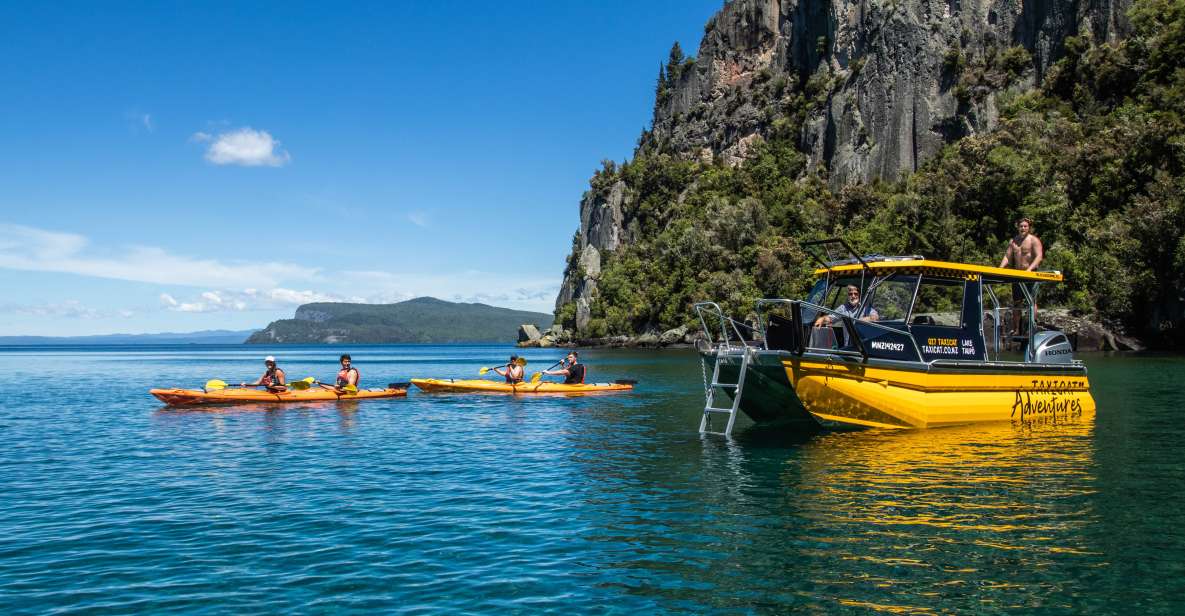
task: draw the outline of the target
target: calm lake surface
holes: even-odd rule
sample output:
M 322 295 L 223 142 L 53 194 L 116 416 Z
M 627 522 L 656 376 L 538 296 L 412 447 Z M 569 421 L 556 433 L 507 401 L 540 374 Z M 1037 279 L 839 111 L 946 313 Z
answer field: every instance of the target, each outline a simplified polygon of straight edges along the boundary
M 533 397 L 410 393 L 407 399 L 207 410 L 168 410 L 146 393 L 151 386 L 198 386 L 213 377 L 237 382 L 259 376 L 264 354 L 275 354 L 291 378 L 334 376 L 337 354 L 351 352 L 367 387 L 420 376 L 476 378 L 477 367 L 503 361 L 513 348 L 494 346 L 246 347 L 240 346 L 0 348 L 0 613 L 293 612 L 741 612 L 1071 612 L 1179 614 L 1185 612 L 1185 360 L 1173 357 L 1086 357 L 1099 412 L 1087 423 L 1027 428 L 1001 425 L 921 431 L 837 433 L 794 439 L 740 425 L 734 441 L 696 434 L 703 399 L 699 362 L 690 351 L 587 351 L 591 380 L 636 377 L 641 385 L 629 396 Z M 531 350 L 528 373 L 558 360 L 561 351 Z

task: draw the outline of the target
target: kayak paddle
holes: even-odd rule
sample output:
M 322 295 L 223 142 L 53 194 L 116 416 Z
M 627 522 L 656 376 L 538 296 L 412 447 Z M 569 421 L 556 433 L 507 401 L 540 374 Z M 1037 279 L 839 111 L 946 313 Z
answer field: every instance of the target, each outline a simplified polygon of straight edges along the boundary
M 489 372 L 495 368 L 500 368 L 505 366 L 497 366 L 495 367 L 483 367 L 479 369 L 479 375 L 483 375 Z M 527 359 L 520 357 L 515 360 L 515 364 L 521 367 L 525 367 L 527 364 Z M 509 363 L 505 365 L 509 367 Z
M 232 387 L 224 381 L 218 379 L 214 379 L 207 382 L 203 388 L 207 391 L 220 390 Z M 308 377 L 303 380 L 287 383 L 288 387 L 299 390 L 308 389 L 315 380 L 313 377 Z M 255 384 L 244 384 L 238 387 L 262 387 L 265 385 Z
M 357 393 L 359 390 L 357 386 L 352 384 L 348 384 L 340 387 L 344 392 L 349 393 Z M 329 389 L 337 389 L 336 385 L 317 381 L 314 381 L 314 383 L 324 388 Z
M 536 372 L 532 374 L 530 381 L 532 383 L 537 383 L 542 379 L 543 373 L 552 369 L 562 364 L 566 359 L 562 359 L 557 362 L 545 370 L 540 372 Z
M 288 383 L 289 387 L 296 390 L 306 390 L 310 388 L 315 379 L 314 377 L 305 377 L 307 378 L 297 381 Z

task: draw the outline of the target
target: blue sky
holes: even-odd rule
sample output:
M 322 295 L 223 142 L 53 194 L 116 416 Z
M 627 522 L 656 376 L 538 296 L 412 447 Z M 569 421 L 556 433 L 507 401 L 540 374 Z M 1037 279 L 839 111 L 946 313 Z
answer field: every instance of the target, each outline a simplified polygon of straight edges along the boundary
M 313 300 L 395 301 L 422 295 L 550 312 L 578 217 L 578 201 L 600 159 L 628 157 L 652 109 L 654 80 L 673 40 L 693 51 L 721 0 L 645 2 L 169 3 L 3 3 L 0 11 L 0 289 L 0 335 L 61 335 L 252 328 L 290 315 L 297 304 Z

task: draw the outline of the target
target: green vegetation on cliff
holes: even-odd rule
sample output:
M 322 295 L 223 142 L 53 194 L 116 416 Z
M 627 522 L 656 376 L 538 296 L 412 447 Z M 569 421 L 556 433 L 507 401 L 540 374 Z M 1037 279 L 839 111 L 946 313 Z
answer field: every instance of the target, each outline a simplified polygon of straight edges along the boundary
M 605 193 L 621 181 L 634 197 L 623 221 L 631 240 L 604 256 L 585 334 L 592 336 L 638 333 L 692 323 L 691 303 L 713 298 L 734 314 L 746 314 L 757 297 L 800 297 L 808 287 L 810 265 L 797 242 L 839 234 L 861 251 L 997 264 L 1019 216 L 1030 216 L 1048 252 L 1043 267 L 1063 270 L 1068 283 L 1043 289 L 1043 306 L 1061 305 L 1121 325 L 1155 343 L 1185 344 L 1183 314 L 1185 275 L 1185 0 L 1138 0 L 1130 11 L 1133 33 L 1117 44 L 1095 44 L 1084 38 L 1066 38 L 1065 53 L 1036 89 L 1001 91 L 998 129 L 957 140 L 917 171 L 900 180 L 829 189 L 826 179 L 809 170 L 797 143 L 806 111 L 826 99 L 827 79 L 813 78 L 789 96 L 769 97 L 782 113 L 741 165 L 694 161 L 674 155 L 646 134 L 632 161 L 606 164 L 591 178 L 591 190 Z M 969 98 L 988 86 L 1005 87 L 1029 65 L 1023 48 L 969 61 L 954 51 L 948 61 Z M 557 308 L 557 319 L 571 328 L 577 308 L 569 302 Z M 568 271 L 581 266 L 573 256 Z M 793 87 L 769 82 L 769 89 Z
M 392 304 L 318 303 L 301 305 L 297 310 L 295 318 L 276 321 L 247 339 L 246 343 L 451 343 L 512 342 L 516 340 L 518 326 L 527 322 L 545 326 L 551 323 L 551 315 L 496 307 L 475 303 L 454 303 L 428 297 L 423 297 Z

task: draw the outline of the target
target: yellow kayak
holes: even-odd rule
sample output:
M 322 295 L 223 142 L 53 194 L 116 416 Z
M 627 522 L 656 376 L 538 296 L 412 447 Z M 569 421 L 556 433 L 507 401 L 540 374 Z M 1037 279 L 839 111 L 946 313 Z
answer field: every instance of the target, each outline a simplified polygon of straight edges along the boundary
M 207 391 L 190 389 L 151 389 L 149 393 L 166 404 L 177 406 L 188 405 L 248 403 L 285 403 L 388 398 L 406 396 L 407 388 L 363 389 L 356 392 L 339 394 L 329 389 L 315 388 L 298 391 L 291 390 L 281 393 L 272 393 L 262 389 L 244 388 L 230 388 Z
M 633 389 L 633 383 L 629 381 L 620 381 L 612 383 L 592 383 L 568 385 L 554 382 L 525 382 L 517 384 L 481 379 L 411 379 L 412 384 L 427 392 L 482 392 L 516 394 L 575 394 L 628 391 Z

